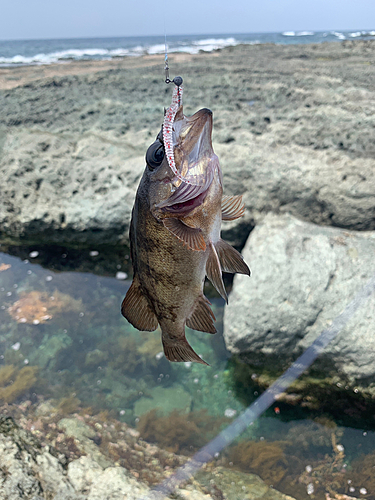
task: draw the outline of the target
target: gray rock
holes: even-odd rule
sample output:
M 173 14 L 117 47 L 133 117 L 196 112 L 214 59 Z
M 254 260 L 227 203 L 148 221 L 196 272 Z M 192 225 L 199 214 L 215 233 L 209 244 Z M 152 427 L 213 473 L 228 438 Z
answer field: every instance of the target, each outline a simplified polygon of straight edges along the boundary
M 212 473 L 202 470 L 197 473 L 196 478 L 200 483 L 206 487 L 208 491 L 212 490 L 213 493 L 218 490 L 222 493 L 224 498 L 232 500 L 293 500 L 293 498 L 278 491 L 264 483 L 260 477 L 254 474 L 241 472 L 236 470 L 232 470 L 218 467 Z
M 111 465 L 111 463 L 100 451 L 94 441 L 97 434 L 92 427 L 88 426 L 86 423 L 74 418 L 64 418 L 59 421 L 57 425 L 59 429 L 63 430 L 66 435 L 74 438 L 76 446 L 102 467 L 107 467 Z
M 129 134 L 128 140 L 121 143 L 114 141 L 110 134 L 92 132 L 76 139 L 71 135 L 56 136 L 45 132 L 25 130 L 8 134 L 0 161 L 0 172 L 4 181 L 0 206 L 1 231 L 13 237 L 35 241 L 43 233 L 45 243 L 79 243 L 102 244 L 105 240 L 109 245 L 126 241 L 130 218 L 136 187 L 144 167 L 145 133 Z
M 240 354 L 251 363 L 271 362 L 274 369 L 282 370 L 305 349 L 331 322 L 375 272 L 375 232 L 356 232 L 318 226 L 298 220 L 288 215 L 278 216 L 269 214 L 252 232 L 243 251 L 244 258 L 249 263 L 253 273 L 250 280 L 245 276 L 236 276 L 234 285 L 224 317 L 224 335 L 227 347 L 233 353 Z M 375 390 L 375 295 L 364 306 L 360 308 L 346 326 L 315 363 L 314 367 L 320 367 L 328 373 L 334 373 L 344 381 L 352 385 L 358 384 L 369 389 Z
M 224 225 L 223 236 L 231 243 L 243 245 L 250 231 L 265 213 L 287 211 L 312 222 L 360 230 L 375 230 L 375 149 L 373 135 L 375 120 L 375 73 L 373 42 L 359 41 L 316 45 L 276 46 L 272 45 L 240 46 L 183 61 L 183 72 L 187 74 L 184 101 L 187 115 L 204 106 L 214 111 L 214 146 L 223 167 L 225 193 L 245 194 L 246 218 Z M 160 127 L 164 105 L 169 105 L 171 89 L 165 87 L 155 61 L 142 60 L 141 64 L 125 59 L 114 63 L 112 70 L 82 75 L 58 76 L 58 65 L 55 77 L 27 83 L 28 72 L 23 68 L 19 88 L 0 91 L 0 176 L 3 180 L 0 190 L 0 234 L 5 237 L 35 242 L 94 245 L 105 242 L 112 245 L 128 243 L 128 227 L 136 186 L 144 166 L 145 151 Z
M 29 433 L 19 428 L 11 417 L 0 417 L 0 500 L 138 500 L 149 492 L 147 486 L 141 484 L 123 468 L 116 466 L 102 467 L 92 458 L 88 456 L 83 456 L 79 459 L 71 461 L 68 466 L 52 454 L 48 446 L 42 448 L 36 439 Z M 191 491 L 189 496 L 184 495 L 185 490 L 182 490 L 182 497 L 197 500 L 211 500 L 210 496 L 204 495 L 198 491 Z M 76 426 L 75 433 L 84 436 L 91 433 L 87 430 Z M 63 422 L 69 429 L 75 426 L 70 422 Z

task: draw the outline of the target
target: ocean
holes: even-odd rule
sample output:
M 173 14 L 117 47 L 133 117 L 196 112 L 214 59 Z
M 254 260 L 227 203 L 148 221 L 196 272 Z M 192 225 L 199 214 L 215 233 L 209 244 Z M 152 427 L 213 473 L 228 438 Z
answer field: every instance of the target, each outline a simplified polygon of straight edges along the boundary
M 135 57 L 144 55 L 163 54 L 165 49 L 165 43 L 164 36 L 144 36 L 140 37 L 90 38 L 29 40 L 0 41 L 0 66 L 27 65 L 47 64 L 77 60 L 102 60 L 123 57 Z M 195 54 L 201 51 L 210 52 L 224 47 L 245 44 L 273 43 L 278 44 L 301 44 L 360 39 L 375 39 L 375 30 L 355 31 L 328 31 L 324 32 L 302 31 L 291 31 L 279 33 L 260 33 L 209 35 L 190 35 L 168 36 L 168 53 L 179 52 Z

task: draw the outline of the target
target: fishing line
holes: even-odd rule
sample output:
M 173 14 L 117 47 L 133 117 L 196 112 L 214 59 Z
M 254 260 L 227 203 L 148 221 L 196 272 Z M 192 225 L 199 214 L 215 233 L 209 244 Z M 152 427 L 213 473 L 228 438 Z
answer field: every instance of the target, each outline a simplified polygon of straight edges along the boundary
M 146 496 L 140 500 L 160 500 L 174 492 L 180 485 L 189 479 L 205 464 L 215 457 L 270 407 L 285 390 L 314 362 L 319 355 L 346 325 L 358 309 L 368 300 L 375 290 L 375 274 L 357 294 L 354 298 L 334 320 L 329 328 L 322 331 L 320 335 L 292 365 L 253 403 L 236 419 L 225 429 L 206 445 L 202 448 L 183 466 L 157 486 Z

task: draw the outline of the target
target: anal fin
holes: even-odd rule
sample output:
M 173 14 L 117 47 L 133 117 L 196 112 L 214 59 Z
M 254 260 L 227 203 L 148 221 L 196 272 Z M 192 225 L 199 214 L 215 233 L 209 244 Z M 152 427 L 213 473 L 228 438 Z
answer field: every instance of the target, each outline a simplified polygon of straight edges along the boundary
M 212 310 L 210 306 L 211 305 L 207 298 L 203 294 L 197 298 L 195 303 L 193 311 L 187 320 L 186 325 L 190 328 L 196 330 L 213 334 L 217 332 L 217 331 L 213 323 L 216 319 Z
M 162 340 L 164 352 L 167 359 L 172 362 L 196 362 L 201 364 L 208 365 L 205 361 L 201 359 L 198 355 L 192 348 L 188 342 L 185 337 L 181 338 L 170 338 L 162 334 Z
M 215 244 L 215 246 L 222 269 L 224 272 L 233 273 L 237 273 L 244 274 L 250 276 L 251 272 L 249 268 L 243 259 L 242 255 L 234 248 L 226 242 L 221 239 Z
M 234 196 L 223 195 L 221 204 L 222 216 L 222 220 L 229 221 L 237 219 L 243 216 L 245 211 L 245 207 L 242 199 L 242 195 L 238 195 Z
M 214 244 L 210 243 L 210 249 L 209 254 L 206 265 L 206 274 L 208 278 L 214 286 L 218 292 L 224 299 L 228 304 L 228 299 L 225 288 L 222 278 L 222 271 L 220 262 Z
M 199 228 L 193 228 L 183 223 L 180 219 L 174 218 L 163 219 L 163 225 L 175 236 L 191 249 L 197 251 L 204 251 L 206 248 L 206 246 L 202 232 Z
M 146 298 L 143 294 L 140 285 L 138 276 L 135 275 L 132 283 L 122 303 L 121 310 L 122 315 L 137 329 L 143 331 L 154 331 L 158 326 L 158 322 L 155 314 L 152 310 Z

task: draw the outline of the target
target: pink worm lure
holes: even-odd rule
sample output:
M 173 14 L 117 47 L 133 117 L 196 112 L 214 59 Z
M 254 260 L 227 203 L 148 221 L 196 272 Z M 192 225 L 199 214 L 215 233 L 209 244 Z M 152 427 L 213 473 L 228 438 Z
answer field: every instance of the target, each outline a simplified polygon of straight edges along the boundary
M 182 104 L 183 85 L 175 85 L 172 96 L 172 102 L 170 107 L 166 111 L 163 124 L 163 141 L 168 163 L 175 176 L 186 184 L 193 186 L 203 186 L 207 183 L 207 179 L 202 177 L 202 175 L 191 175 L 182 176 L 175 164 L 174 152 L 173 147 L 174 147 L 173 140 L 173 125 L 175 117 L 179 108 Z
M 166 111 L 163 124 L 163 139 L 165 151 L 167 158 L 168 163 L 173 172 L 181 181 L 191 184 L 189 180 L 181 175 L 176 167 L 175 163 L 173 147 L 173 123 L 178 109 L 182 103 L 183 86 L 178 86 L 176 85 L 173 91 L 172 98 L 172 102 L 170 107 Z

